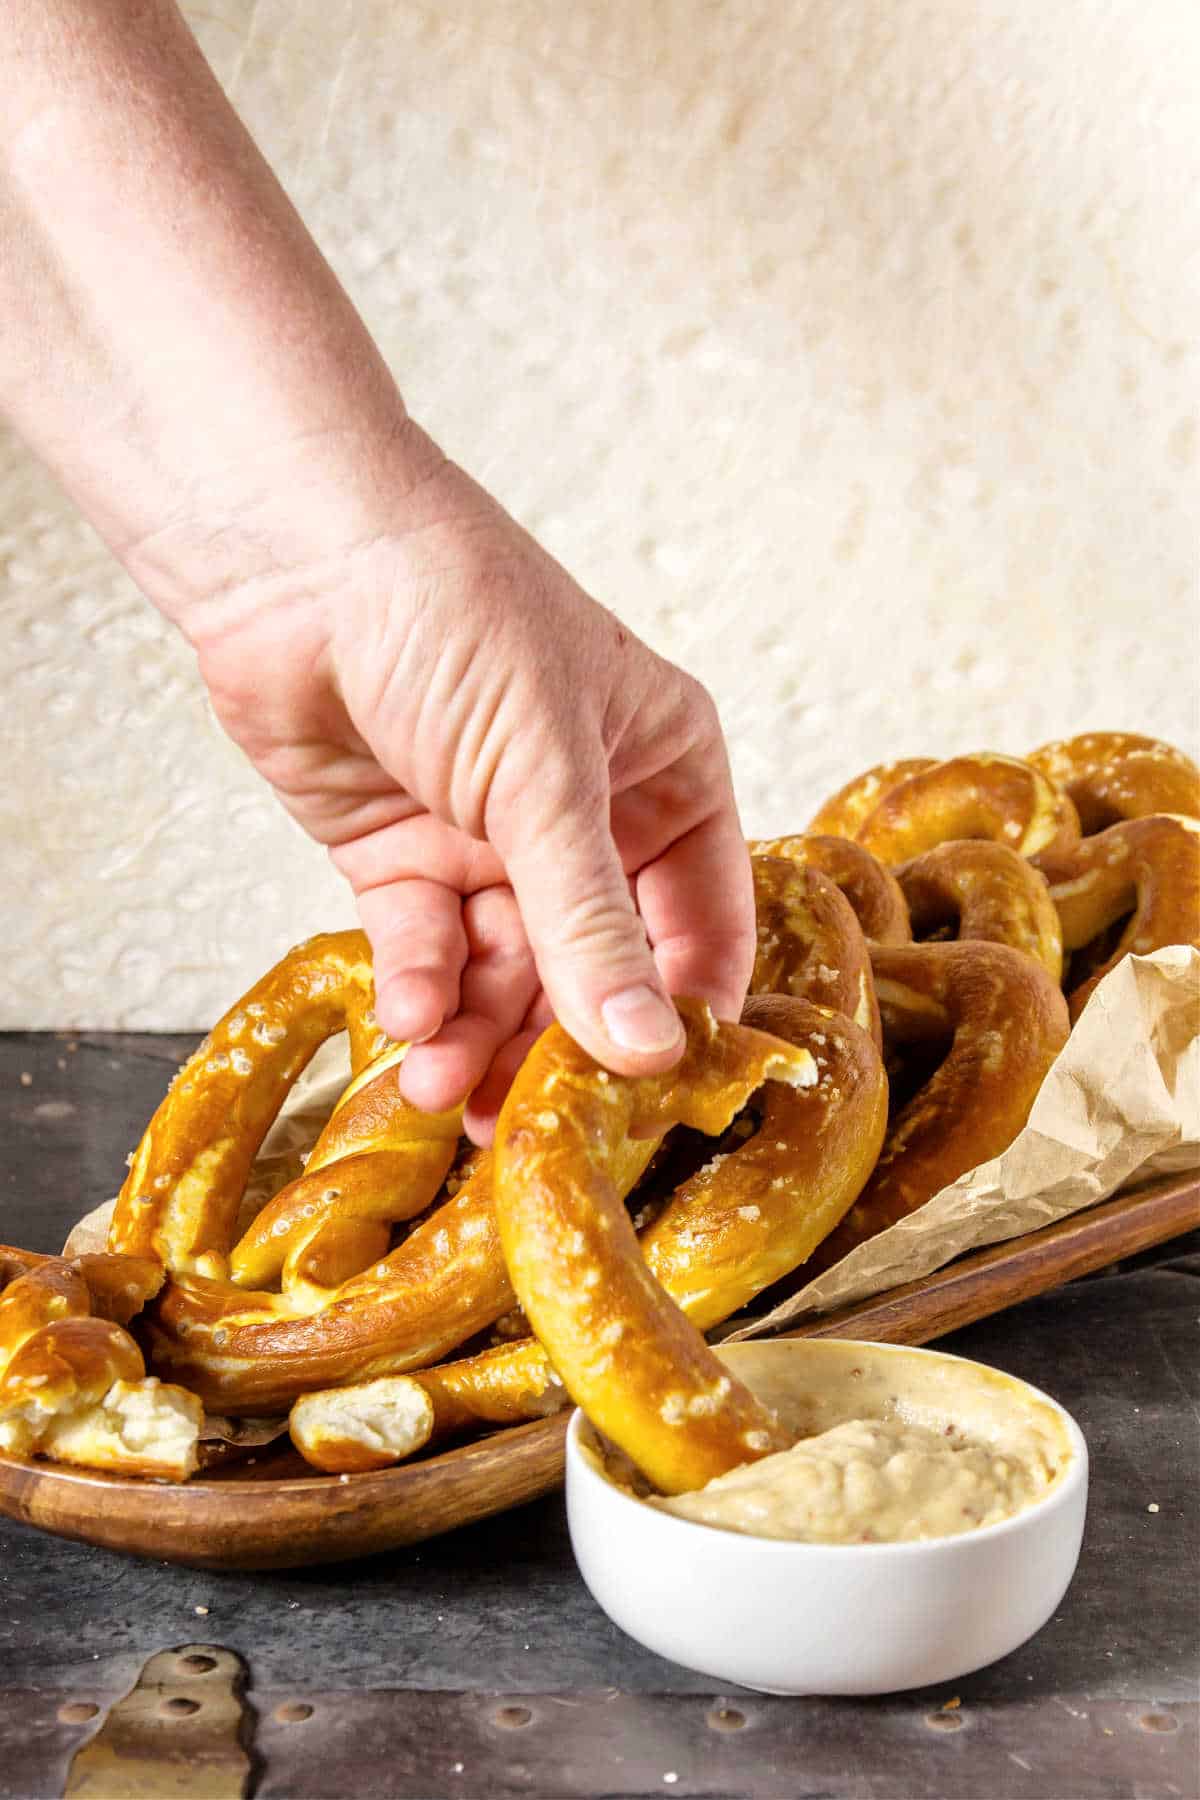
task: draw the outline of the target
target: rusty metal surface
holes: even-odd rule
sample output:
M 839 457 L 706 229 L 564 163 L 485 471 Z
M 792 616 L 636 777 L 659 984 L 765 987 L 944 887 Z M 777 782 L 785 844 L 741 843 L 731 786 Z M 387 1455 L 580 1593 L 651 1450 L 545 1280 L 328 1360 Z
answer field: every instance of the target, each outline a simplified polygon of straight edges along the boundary
M 219 1646 L 200 1643 L 178 1646 L 149 1657 L 131 1691 L 113 1704 L 72 1758 L 65 1786 L 65 1800 L 241 1800 L 248 1790 L 252 1763 L 243 1742 L 252 1724 L 241 1698 L 247 1673 L 240 1657 Z M 80 1703 L 60 1703 L 58 1723 L 73 1721 Z
M 558 1497 L 411 1549 L 343 1567 L 263 1576 L 209 1575 L 88 1549 L 0 1520 L 0 1800 L 38 1800 L 62 1794 L 72 1753 L 96 1731 L 103 1711 L 129 1691 L 148 1656 L 201 1634 L 246 1660 L 259 1795 L 451 1796 L 676 1794 L 682 1796 L 1010 1796 L 1040 1800 L 1197 1800 L 1194 1726 L 1200 1617 L 1197 1597 L 1200 1363 L 1195 1354 L 1200 1245 L 1172 1244 L 955 1334 L 945 1346 L 1002 1367 L 1055 1393 L 1080 1419 L 1092 1452 L 1092 1496 L 1081 1568 L 1058 1614 L 1029 1645 L 959 1683 L 950 1726 L 923 1723 L 954 1695 L 942 1692 L 862 1702 L 785 1701 L 731 1693 L 632 1644 L 596 1610 L 575 1572 Z M 16 1035 L 0 1036 L 0 1237 L 54 1250 L 74 1217 L 111 1193 L 129 1150 L 189 1041 Z M 723 1707 L 741 1710 L 747 1723 L 724 1731 L 706 1721 Z M 497 1726 L 491 1715 L 504 1706 L 528 1708 L 529 1722 Z M 90 1716 L 60 1719 L 59 1706 L 100 1709 Z M 277 1718 L 281 1704 L 312 1714 Z

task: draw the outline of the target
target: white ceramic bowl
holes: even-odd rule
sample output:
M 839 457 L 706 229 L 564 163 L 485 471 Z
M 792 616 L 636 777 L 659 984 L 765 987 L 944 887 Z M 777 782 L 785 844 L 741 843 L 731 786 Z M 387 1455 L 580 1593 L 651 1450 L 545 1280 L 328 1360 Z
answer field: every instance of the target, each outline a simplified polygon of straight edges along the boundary
M 1050 1408 L 1061 1424 L 1067 1448 L 1058 1476 L 1042 1498 L 1010 1518 L 953 1536 L 897 1543 L 818 1544 L 754 1537 L 687 1520 L 652 1507 L 608 1479 L 597 1458 L 593 1431 L 578 1411 L 571 1422 L 567 1444 L 567 1509 L 572 1544 L 584 1581 L 609 1618 L 649 1649 L 702 1673 L 768 1693 L 866 1695 L 950 1681 L 1006 1655 L 1028 1639 L 1054 1614 L 1078 1561 L 1086 1508 L 1088 1460 L 1085 1440 L 1071 1415 L 1041 1391 L 1013 1379 L 1014 1400 Z M 763 1395 L 762 1369 L 803 1389 L 805 1359 L 860 1352 L 934 1360 L 996 1380 L 995 1372 L 939 1352 L 827 1339 L 762 1342 L 728 1346 L 720 1353 Z M 897 1364 L 897 1392 L 903 1394 L 903 1362 Z

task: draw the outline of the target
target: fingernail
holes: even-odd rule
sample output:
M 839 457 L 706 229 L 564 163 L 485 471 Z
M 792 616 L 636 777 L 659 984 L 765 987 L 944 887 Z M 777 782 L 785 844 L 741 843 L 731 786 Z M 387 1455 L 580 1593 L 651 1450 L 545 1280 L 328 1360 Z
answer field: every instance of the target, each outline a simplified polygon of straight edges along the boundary
M 608 1033 L 614 1042 L 624 1049 L 637 1052 L 654 1053 L 675 1048 L 683 1036 L 682 1023 L 674 1007 L 650 986 L 639 984 L 613 995 L 601 1004 L 601 1013 Z

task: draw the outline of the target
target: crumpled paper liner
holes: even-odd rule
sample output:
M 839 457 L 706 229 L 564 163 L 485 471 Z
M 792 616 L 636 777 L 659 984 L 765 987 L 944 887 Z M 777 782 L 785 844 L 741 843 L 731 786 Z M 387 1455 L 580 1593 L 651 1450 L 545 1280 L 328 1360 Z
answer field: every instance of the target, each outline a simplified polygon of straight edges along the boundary
M 768 1314 L 720 1335 L 725 1342 L 763 1335 L 803 1316 L 829 1312 L 930 1274 L 966 1252 L 1025 1234 L 1159 1175 L 1200 1168 L 1200 951 L 1173 945 L 1146 956 L 1128 955 L 1097 987 L 1065 1046 L 1046 1076 L 1025 1128 L 1002 1155 L 968 1172 L 909 1217 L 865 1243 Z M 242 1209 L 240 1229 L 278 1189 L 300 1172 L 302 1155 L 312 1145 L 349 1075 L 345 1040 L 325 1044 L 289 1096 L 257 1160 Z M 104 1249 L 113 1200 L 81 1219 L 66 1241 L 65 1254 Z M 274 1422 L 208 1420 L 205 1435 L 246 1445 L 250 1428 L 261 1429 L 260 1444 L 285 1429 Z
M 1146 956 L 1127 955 L 1096 988 L 1062 1052 L 1048 1071 L 1024 1129 L 1001 1155 L 963 1175 L 913 1214 L 864 1243 L 767 1314 L 729 1334 L 727 1342 L 762 1335 L 805 1316 L 826 1313 L 926 1276 L 964 1253 L 1031 1232 L 1157 1176 L 1200 1168 L 1200 952 L 1187 946 L 1169 946 Z

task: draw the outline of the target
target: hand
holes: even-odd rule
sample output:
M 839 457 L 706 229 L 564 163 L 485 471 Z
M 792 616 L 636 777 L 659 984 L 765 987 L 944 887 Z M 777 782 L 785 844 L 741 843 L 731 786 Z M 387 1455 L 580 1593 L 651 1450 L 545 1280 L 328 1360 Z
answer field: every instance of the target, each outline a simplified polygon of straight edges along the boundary
M 684 1039 L 669 993 L 707 998 L 719 1017 L 737 1018 L 753 964 L 754 919 L 749 867 L 715 708 L 700 685 L 653 653 L 591 599 L 476 485 L 406 425 L 403 462 L 421 478 L 399 483 L 391 527 L 337 552 L 281 568 L 201 611 L 193 636 L 219 718 L 305 829 L 326 846 L 353 887 L 375 955 L 379 1023 L 396 1039 L 420 1040 L 406 1059 L 402 1087 L 414 1104 L 442 1109 L 472 1094 L 467 1123 L 480 1142 L 488 1140 L 500 1101 L 533 1033 L 554 1015 L 598 1060 L 619 1073 L 651 1073 L 673 1064 Z

